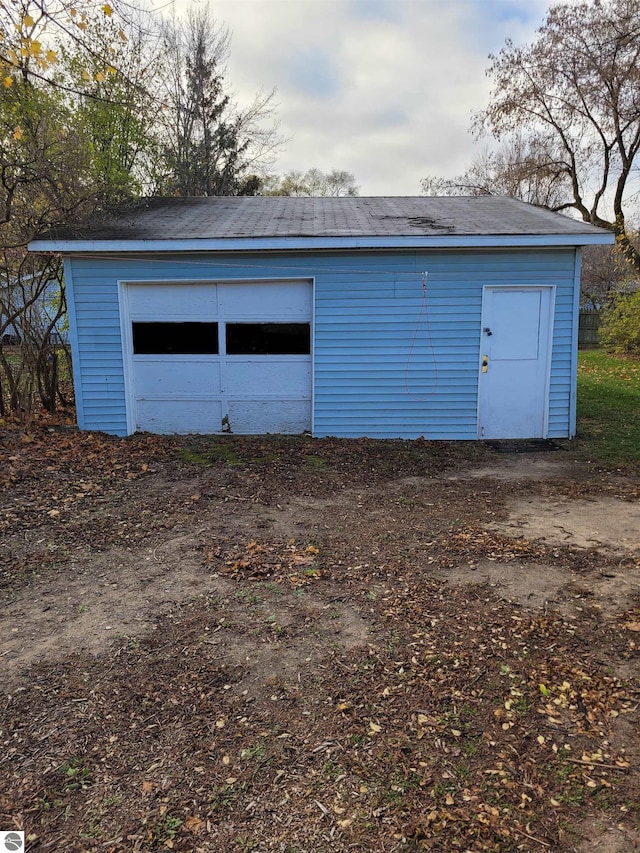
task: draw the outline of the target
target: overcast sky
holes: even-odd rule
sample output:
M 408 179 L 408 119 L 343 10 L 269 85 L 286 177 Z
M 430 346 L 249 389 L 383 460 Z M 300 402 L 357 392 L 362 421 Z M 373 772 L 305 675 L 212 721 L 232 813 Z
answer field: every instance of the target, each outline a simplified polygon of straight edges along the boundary
M 518 44 L 529 41 L 544 18 L 548 0 L 212 0 L 211 5 L 217 19 L 227 25 L 233 34 L 227 75 L 241 103 L 249 102 L 257 91 L 277 88 L 278 114 L 283 134 L 289 138 L 272 171 L 282 172 L 317 167 L 323 170 L 343 169 L 354 173 L 362 195 L 419 195 L 421 178 L 429 174 L 451 177 L 465 168 L 477 147 L 469 131 L 471 112 L 487 104 L 490 87 L 485 75 L 489 53 L 498 52 L 508 37 Z M 178 8 L 186 8 L 189 0 L 178 0 Z

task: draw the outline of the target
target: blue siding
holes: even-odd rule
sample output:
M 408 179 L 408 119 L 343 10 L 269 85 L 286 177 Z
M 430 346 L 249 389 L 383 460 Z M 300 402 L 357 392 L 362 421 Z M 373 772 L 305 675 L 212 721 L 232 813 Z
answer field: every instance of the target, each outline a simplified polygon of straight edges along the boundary
M 125 389 L 118 298 L 118 281 L 163 281 L 315 277 L 314 390 L 314 435 L 460 439 L 477 438 L 478 374 L 480 354 L 480 325 L 483 285 L 556 285 L 548 436 L 565 437 L 572 433 L 571 400 L 575 394 L 574 325 L 575 250 L 571 249 L 443 250 L 284 253 L 102 258 L 72 258 L 71 264 L 77 343 L 75 373 L 83 428 L 127 434 Z M 422 271 L 428 271 L 426 297 L 422 285 Z

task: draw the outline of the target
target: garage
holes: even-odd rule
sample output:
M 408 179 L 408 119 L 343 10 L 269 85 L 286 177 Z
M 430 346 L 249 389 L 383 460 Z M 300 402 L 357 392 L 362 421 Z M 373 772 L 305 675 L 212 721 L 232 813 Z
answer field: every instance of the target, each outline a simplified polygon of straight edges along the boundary
M 506 197 L 373 198 L 211 197 L 145 199 L 114 217 L 46 235 L 30 244 L 33 251 L 63 254 L 78 426 L 124 436 L 140 430 L 159 433 L 304 433 L 318 436 L 454 440 L 497 438 L 563 438 L 575 435 L 577 345 L 581 246 L 612 244 L 611 233 Z
M 120 284 L 121 324 L 127 407 L 133 430 L 160 433 L 200 433 L 231 432 L 243 434 L 311 432 L 312 346 L 312 282 L 307 280 L 206 282 L 128 282 Z

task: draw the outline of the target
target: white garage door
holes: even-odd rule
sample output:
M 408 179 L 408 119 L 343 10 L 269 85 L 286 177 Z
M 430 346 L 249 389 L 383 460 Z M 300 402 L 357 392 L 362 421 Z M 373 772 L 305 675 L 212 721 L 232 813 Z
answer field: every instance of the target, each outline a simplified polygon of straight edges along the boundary
M 209 433 L 230 432 L 243 434 L 300 433 L 311 429 L 311 364 L 312 286 L 309 281 L 276 281 L 229 283 L 132 283 L 123 285 L 123 346 L 128 366 L 128 404 L 131 409 L 130 422 L 134 430 L 162 433 Z

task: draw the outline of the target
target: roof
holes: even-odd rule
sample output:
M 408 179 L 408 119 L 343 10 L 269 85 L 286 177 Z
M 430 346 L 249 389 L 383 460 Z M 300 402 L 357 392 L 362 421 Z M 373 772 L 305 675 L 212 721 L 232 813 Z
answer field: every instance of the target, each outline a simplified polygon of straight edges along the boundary
M 81 228 L 63 228 L 46 234 L 32 243 L 32 250 L 53 250 L 67 252 L 95 250 L 194 250 L 245 248 L 349 248 L 446 245 L 527 245 L 544 244 L 581 245 L 613 242 L 612 234 L 585 223 L 508 197 L 481 196 L 477 197 L 351 197 L 347 198 L 273 197 L 149 198 L 122 212 L 115 218 Z

